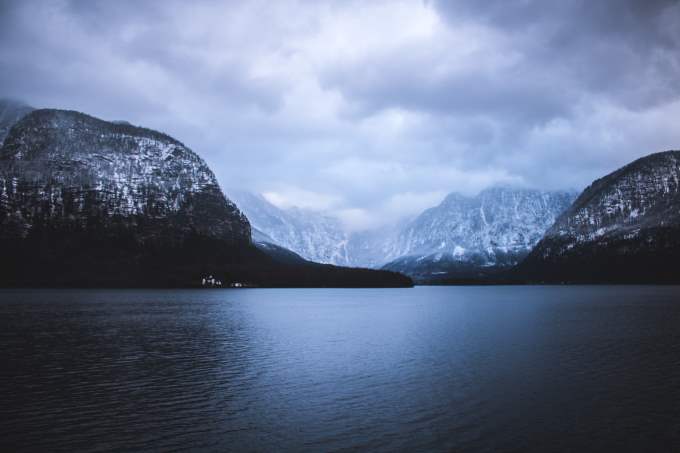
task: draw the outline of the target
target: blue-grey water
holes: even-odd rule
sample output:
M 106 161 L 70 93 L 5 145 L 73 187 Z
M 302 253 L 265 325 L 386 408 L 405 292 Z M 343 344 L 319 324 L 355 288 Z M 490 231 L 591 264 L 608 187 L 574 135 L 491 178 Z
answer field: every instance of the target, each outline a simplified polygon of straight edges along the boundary
M 539 451 L 680 451 L 680 287 L 528 287 L 419 287 L 412 289 L 93 290 L 0 290 L 0 347 L 3 355 L 0 382 L 1 451 L 286 451 Z

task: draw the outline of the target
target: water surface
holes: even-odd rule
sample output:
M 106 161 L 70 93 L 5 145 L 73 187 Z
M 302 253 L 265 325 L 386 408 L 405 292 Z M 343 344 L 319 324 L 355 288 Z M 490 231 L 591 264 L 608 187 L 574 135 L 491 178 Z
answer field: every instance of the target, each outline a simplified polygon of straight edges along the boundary
M 2 451 L 124 451 L 131 450 L 282 451 L 404 450 L 415 451 L 678 451 L 680 447 L 680 288 L 676 287 L 419 287 L 412 289 L 381 289 L 115 290 L 0 290 L 0 346 L 2 353 L 0 421 Z

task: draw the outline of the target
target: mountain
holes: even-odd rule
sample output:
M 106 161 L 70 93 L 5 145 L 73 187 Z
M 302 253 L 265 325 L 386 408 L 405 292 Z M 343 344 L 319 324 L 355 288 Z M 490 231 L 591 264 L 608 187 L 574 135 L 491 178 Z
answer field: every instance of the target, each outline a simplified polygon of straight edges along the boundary
M 405 273 L 423 282 L 448 278 L 473 278 L 485 277 L 510 268 L 524 258 L 556 219 L 573 201 L 575 194 L 568 192 L 544 192 L 526 189 L 490 188 L 473 197 L 452 193 L 438 206 L 427 210 L 413 220 L 369 231 L 346 233 L 337 219 L 314 211 L 298 209 L 281 209 L 273 205 L 260 195 L 234 190 L 229 194 L 253 223 L 253 237 L 256 242 L 273 244 L 291 251 L 310 261 L 370 268 L 380 268 Z
M 680 151 L 667 151 L 643 157 L 592 183 L 546 233 L 518 270 L 519 275 L 534 281 L 569 282 L 680 282 L 678 263 L 680 259 Z
M 201 281 L 201 276 L 212 274 L 227 282 L 242 281 L 262 286 L 402 286 L 411 284 L 406 278 L 394 273 L 346 269 L 290 260 L 285 263 L 252 245 L 250 223 L 234 204 L 224 196 L 213 173 L 200 157 L 180 142 L 164 134 L 124 123 L 107 122 L 78 112 L 43 109 L 30 112 L 12 126 L 0 150 L 0 246 L 4 253 L 0 267 L 0 284 L 5 286 L 191 286 Z
M 0 99 L 0 147 L 9 132 L 9 131 L 18 121 L 33 110 L 33 108 L 23 103 L 9 99 Z
M 250 228 L 248 221 L 222 193 L 214 175 L 201 158 L 181 143 L 168 136 L 148 129 L 106 122 L 78 112 L 45 109 L 33 111 L 13 127 L 0 151 L 3 173 L 0 190 L 3 202 L 4 223 L 14 225 L 11 229 L 3 228 L 2 235 L 26 237 L 32 229 L 59 223 L 61 227 L 71 229 L 88 225 L 108 231 L 114 229 L 134 229 L 141 239 L 182 238 L 192 232 L 237 244 L 249 244 Z
M 419 281 L 426 281 L 488 277 L 515 265 L 525 257 L 557 218 L 574 200 L 575 194 L 568 192 L 548 192 L 528 189 L 495 187 L 485 190 L 473 197 L 452 193 L 438 206 L 426 210 L 399 233 L 387 256 L 395 258 L 382 268 L 402 272 Z
M 277 245 L 294 252 L 307 260 L 315 262 L 345 266 L 355 264 L 350 261 L 347 249 L 347 245 L 349 238 L 338 219 L 312 210 L 296 208 L 284 209 L 279 208 L 268 201 L 261 195 L 239 190 L 230 190 L 229 195 L 248 218 L 253 226 L 253 238 L 255 242 L 264 242 Z

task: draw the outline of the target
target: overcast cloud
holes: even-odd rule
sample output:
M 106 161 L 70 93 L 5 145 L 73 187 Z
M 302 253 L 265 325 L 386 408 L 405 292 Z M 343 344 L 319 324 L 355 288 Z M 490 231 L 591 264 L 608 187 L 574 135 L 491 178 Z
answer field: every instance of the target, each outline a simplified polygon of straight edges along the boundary
M 438 203 L 448 191 L 472 193 L 499 183 L 550 189 L 582 189 L 593 180 L 638 157 L 661 150 L 680 148 L 680 1 L 619 0 L 585 1 L 508 0 L 485 1 L 362 1 L 142 2 L 119 1 L 0 1 L 0 95 L 20 99 L 34 106 L 73 109 L 111 120 L 122 119 L 169 133 L 206 158 L 223 186 L 262 192 L 281 207 L 295 205 L 327 210 L 340 216 L 354 230 L 392 221 Z

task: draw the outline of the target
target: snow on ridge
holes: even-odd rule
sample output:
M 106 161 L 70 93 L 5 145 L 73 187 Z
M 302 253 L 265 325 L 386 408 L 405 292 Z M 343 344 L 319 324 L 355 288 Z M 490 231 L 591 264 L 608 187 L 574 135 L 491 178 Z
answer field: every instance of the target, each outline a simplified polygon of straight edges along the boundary
M 593 183 L 566 214 L 547 232 L 546 237 L 559 237 L 561 241 L 573 244 L 581 244 L 600 240 L 600 238 L 613 236 L 634 237 L 641 228 L 666 223 L 680 223 L 680 211 L 674 210 L 680 193 L 680 152 L 670 151 L 651 155 L 634 162 Z
M 255 229 L 265 234 L 278 245 L 289 249 L 309 260 L 318 262 L 363 267 L 379 267 L 400 257 L 417 256 L 420 261 L 436 260 L 475 261 L 490 266 L 512 254 L 524 255 L 539 241 L 543 234 L 575 198 L 575 194 L 568 192 L 548 192 L 526 189 L 490 188 L 473 197 L 452 193 L 438 206 L 426 210 L 418 217 L 404 226 L 380 231 L 347 234 L 337 219 L 313 211 L 292 209 L 286 210 L 275 207 L 261 196 L 235 190 L 230 194 L 249 219 Z

